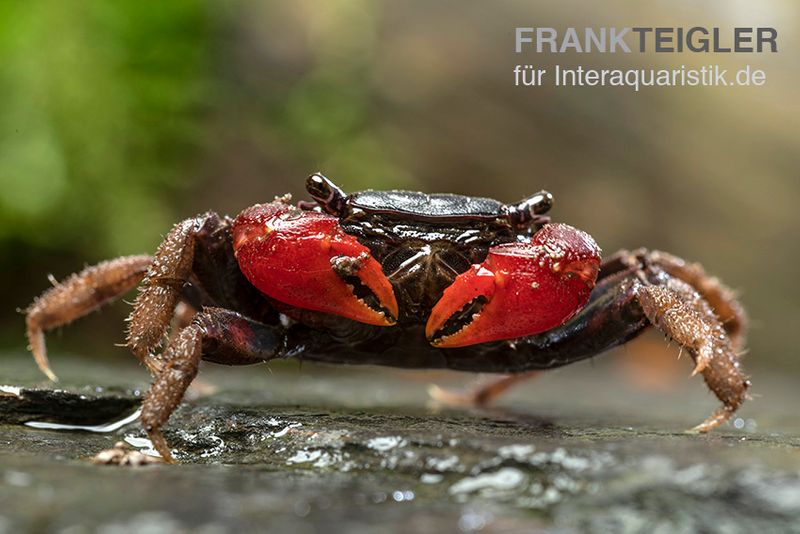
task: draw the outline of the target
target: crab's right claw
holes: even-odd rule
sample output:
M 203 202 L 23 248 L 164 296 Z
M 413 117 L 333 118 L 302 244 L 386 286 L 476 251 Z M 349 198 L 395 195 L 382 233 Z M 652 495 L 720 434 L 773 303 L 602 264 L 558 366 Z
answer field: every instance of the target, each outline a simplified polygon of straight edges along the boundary
M 238 216 L 234 225 L 234 248 L 241 270 L 252 284 L 267 295 L 290 306 L 343 316 L 360 322 L 381 326 L 394 325 L 398 316 L 398 306 L 391 283 L 384 274 L 380 265 L 370 254 L 370 250 L 340 228 L 337 218 L 326 214 L 299 210 L 277 202 L 250 207 Z
M 563 224 L 548 224 L 535 234 L 530 243 L 513 243 L 491 247 L 486 260 L 458 276 L 433 309 L 426 326 L 426 336 L 433 345 L 441 347 L 458 347 L 491 341 L 517 338 L 537 334 L 558 326 L 566 321 L 585 305 L 595 284 L 600 262 L 600 250 L 592 238 L 584 232 Z

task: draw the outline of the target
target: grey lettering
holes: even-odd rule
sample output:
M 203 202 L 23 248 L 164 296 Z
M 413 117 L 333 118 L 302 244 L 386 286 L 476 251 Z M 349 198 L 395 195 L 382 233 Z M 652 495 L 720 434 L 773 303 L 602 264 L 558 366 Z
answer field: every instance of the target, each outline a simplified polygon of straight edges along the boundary
M 715 85 L 727 86 L 726 76 L 727 70 L 720 70 L 718 65 L 714 65 L 715 81 Z
M 553 53 L 557 52 L 557 43 L 556 45 L 557 31 L 553 28 L 536 28 L 536 43 L 537 53 L 542 53 L 543 45 L 547 41 L 550 45 L 550 52 Z
M 594 29 L 587 27 L 585 30 L 585 52 L 591 52 L 593 47 L 596 52 L 606 53 L 606 27 L 600 27 L 600 35 L 598 36 Z
M 624 53 L 630 53 L 631 51 L 627 44 L 625 43 L 624 38 L 631 29 L 627 27 L 623 28 L 619 31 L 613 26 L 610 33 L 611 41 L 610 48 L 609 52 L 616 52 L 618 46 Z
M 562 53 L 566 52 L 568 48 L 572 48 L 579 53 L 583 51 L 576 31 L 574 27 L 570 27 L 566 29 L 559 52 Z
M 532 34 L 535 28 L 529 27 L 516 27 L 516 47 L 515 49 L 516 53 L 520 53 L 522 51 L 522 47 L 523 43 L 531 43 L 532 41 L 531 37 L 526 37 L 525 34 Z

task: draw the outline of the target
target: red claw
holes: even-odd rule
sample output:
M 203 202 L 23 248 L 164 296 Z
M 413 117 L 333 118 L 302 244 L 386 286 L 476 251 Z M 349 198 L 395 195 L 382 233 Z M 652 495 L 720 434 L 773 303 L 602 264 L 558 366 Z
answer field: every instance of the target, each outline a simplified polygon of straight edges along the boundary
M 585 305 L 595 284 L 600 262 L 600 250 L 589 234 L 564 224 L 547 224 L 535 234 L 530 243 L 511 243 L 492 247 L 485 261 L 458 276 L 433 309 L 426 326 L 426 336 L 432 344 L 441 347 L 458 347 L 496 340 L 511 339 L 537 334 L 563 324 Z
M 337 218 L 326 214 L 299 210 L 279 202 L 250 207 L 237 217 L 233 229 L 234 248 L 241 270 L 253 285 L 268 296 L 291 306 L 343 316 L 360 322 L 382 326 L 395 324 L 398 314 L 398 306 L 391 284 L 382 271 L 380 264 L 370 255 L 370 251 L 355 238 L 341 230 Z

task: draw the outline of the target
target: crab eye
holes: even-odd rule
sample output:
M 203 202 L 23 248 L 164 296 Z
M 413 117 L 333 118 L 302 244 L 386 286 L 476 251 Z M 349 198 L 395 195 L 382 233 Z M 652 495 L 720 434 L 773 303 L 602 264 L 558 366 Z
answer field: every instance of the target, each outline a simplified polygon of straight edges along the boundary
M 532 222 L 535 224 L 544 224 L 550 221 L 548 217 L 542 216 L 552 208 L 554 202 L 554 198 L 552 194 L 543 190 L 515 204 L 504 207 L 510 222 L 515 225 L 527 225 Z
M 320 173 L 310 175 L 306 182 L 306 188 L 308 192 L 324 211 L 332 215 L 339 217 L 343 215 L 346 211 L 346 207 L 347 195 L 337 185 Z

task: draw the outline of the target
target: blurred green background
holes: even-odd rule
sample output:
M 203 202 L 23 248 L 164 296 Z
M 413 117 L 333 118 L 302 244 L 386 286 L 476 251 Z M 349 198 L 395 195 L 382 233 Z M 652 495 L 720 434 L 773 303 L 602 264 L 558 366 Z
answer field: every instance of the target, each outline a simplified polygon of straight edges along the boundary
M 753 320 L 747 368 L 800 370 L 796 334 L 800 331 L 800 292 L 797 281 L 800 187 L 800 109 L 796 95 L 800 72 L 796 43 L 800 8 L 796 2 L 541 2 L 396 2 L 354 1 L 219 2 L 57 1 L 0 3 L 0 245 L 3 276 L 0 341 L 6 349 L 24 349 L 22 309 L 47 286 L 48 272 L 59 278 L 107 257 L 152 251 L 173 222 L 207 209 L 234 215 L 244 207 L 286 192 L 301 194 L 305 176 L 320 169 L 346 189 L 399 188 L 457 192 L 515 200 L 545 187 L 556 195 L 555 218 L 590 231 L 606 252 L 642 246 L 666 250 L 701 263 L 740 292 Z M 515 26 L 775 26 L 779 32 L 779 54 L 513 54 Z M 612 67 L 667 67 L 718 63 L 735 71 L 748 63 L 767 72 L 767 85 L 760 88 L 612 88 L 514 87 L 512 69 L 518 62 L 551 68 L 556 61 L 563 66 Z M 122 358 L 123 320 L 129 306 L 117 304 L 48 339 L 52 350 Z

